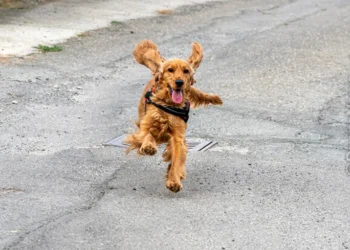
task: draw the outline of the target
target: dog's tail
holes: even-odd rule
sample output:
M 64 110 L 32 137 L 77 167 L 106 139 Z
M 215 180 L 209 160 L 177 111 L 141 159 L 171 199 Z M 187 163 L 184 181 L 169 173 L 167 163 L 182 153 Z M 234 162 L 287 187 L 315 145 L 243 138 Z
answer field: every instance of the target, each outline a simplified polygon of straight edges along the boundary
M 136 47 L 133 52 L 134 57 L 137 62 L 149 68 L 154 73 L 155 73 L 161 63 L 165 61 L 166 60 L 162 57 L 161 57 L 157 47 L 156 44 L 149 40 L 142 40 Z
M 127 136 L 124 142 L 128 144 L 129 144 L 129 146 L 126 150 L 126 154 L 127 154 L 131 151 L 135 149 L 139 149 L 141 147 L 142 143 L 142 136 L 140 136 L 140 134 L 135 133 L 137 134 L 131 134 L 127 135 Z

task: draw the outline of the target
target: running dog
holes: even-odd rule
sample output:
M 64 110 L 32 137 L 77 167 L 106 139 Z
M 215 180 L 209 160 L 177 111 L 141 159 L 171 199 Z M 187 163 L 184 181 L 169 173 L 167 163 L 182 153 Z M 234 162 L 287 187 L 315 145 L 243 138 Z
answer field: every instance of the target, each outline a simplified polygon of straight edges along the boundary
M 138 106 L 138 131 L 127 136 L 126 141 L 130 146 L 127 150 L 127 153 L 136 148 L 138 155 L 153 155 L 157 153 L 157 147 L 159 144 L 166 143 L 166 148 L 162 155 L 165 162 L 169 162 L 166 178 L 166 187 L 173 192 L 179 192 L 182 188 L 181 180 L 186 179 L 185 162 L 186 164 L 187 147 L 185 136 L 190 107 L 194 108 L 202 105 L 206 106 L 210 104 L 217 105 L 224 104 L 218 95 L 204 93 L 193 87 L 195 82 L 194 75 L 201 62 L 203 56 L 202 47 L 199 43 L 192 43 L 192 52 L 190 56 L 187 60 L 177 59 L 166 60 L 160 54 L 156 46 L 152 41 L 144 40 L 139 43 L 133 52 L 134 57 L 137 62 L 149 68 L 153 75 L 152 79 L 149 81 L 144 90 Z

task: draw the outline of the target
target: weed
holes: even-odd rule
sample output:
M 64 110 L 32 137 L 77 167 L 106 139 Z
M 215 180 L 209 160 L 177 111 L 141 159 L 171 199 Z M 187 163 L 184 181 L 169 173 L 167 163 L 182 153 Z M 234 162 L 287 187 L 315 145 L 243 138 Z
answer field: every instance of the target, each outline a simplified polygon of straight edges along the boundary
M 35 48 L 39 50 L 40 50 L 40 51 L 45 53 L 48 52 L 58 52 L 62 51 L 62 47 L 57 45 L 51 46 L 39 45 Z
M 114 21 L 116 20 L 110 22 L 112 23 L 110 24 L 115 25 L 119 25 L 123 23 L 119 21 Z

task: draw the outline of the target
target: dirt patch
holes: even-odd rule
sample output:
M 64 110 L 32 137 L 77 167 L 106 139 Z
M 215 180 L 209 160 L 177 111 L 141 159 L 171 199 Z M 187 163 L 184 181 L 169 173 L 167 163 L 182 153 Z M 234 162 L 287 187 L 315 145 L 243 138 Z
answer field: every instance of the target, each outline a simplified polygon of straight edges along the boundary
M 168 9 L 160 9 L 162 10 L 157 10 L 157 13 L 160 14 L 165 15 L 173 13 L 172 12 L 172 10 Z
M 0 0 L 0 9 L 18 9 L 29 8 L 34 7 L 38 5 L 47 3 L 56 1 L 54 0 Z

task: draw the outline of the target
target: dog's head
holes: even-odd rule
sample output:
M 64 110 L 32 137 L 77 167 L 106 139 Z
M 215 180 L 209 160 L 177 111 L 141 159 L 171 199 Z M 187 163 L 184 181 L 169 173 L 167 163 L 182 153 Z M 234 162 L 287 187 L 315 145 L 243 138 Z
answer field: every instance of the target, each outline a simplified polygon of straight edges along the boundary
M 152 41 L 146 40 L 138 44 L 135 49 L 133 54 L 137 62 L 144 65 L 150 69 L 155 77 L 156 83 L 162 94 L 167 100 L 167 102 L 171 102 L 175 104 L 183 104 L 186 98 L 188 91 L 195 82 L 194 75 L 201 62 L 203 55 L 202 48 L 199 43 L 192 43 L 192 52 L 190 56 L 187 60 L 177 59 L 166 60 L 162 57 L 161 57 L 156 45 Z

